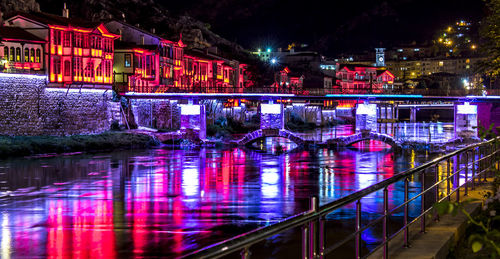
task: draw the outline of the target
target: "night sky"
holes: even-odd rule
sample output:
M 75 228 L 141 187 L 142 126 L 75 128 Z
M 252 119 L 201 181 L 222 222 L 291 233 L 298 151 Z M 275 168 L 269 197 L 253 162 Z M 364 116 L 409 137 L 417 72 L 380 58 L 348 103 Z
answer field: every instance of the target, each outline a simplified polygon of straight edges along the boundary
M 230 40 L 235 41 L 247 48 L 255 49 L 259 47 L 286 47 L 289 42 L 308 43 L 312 48 L 331 55 L 347 52 L 358 51 L 379 46 L 389 47 L 393 45 L 415 41 L 422 44 L 427 39 L 431 39 L 437 30 L 461 18 L 476 21 L 480 20 L 484 11 L 483 1 L 479 0 L 394 0 L 380 1 L 366 0 L 330 1 L 308 0 L 301 1 L 293 0 L 213 0 L 181 1 L 159 0 L 167 9 L 176 14 L 188 14 L 202 21 L 209 23 L 213 31 Z

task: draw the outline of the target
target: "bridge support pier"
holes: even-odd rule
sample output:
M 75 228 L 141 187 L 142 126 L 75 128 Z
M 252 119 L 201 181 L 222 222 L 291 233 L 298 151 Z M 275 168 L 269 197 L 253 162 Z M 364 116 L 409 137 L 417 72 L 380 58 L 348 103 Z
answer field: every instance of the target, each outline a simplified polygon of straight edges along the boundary
M 266 104 L 262 103 L 260 109 L 261 113 L 260 115 L 261 117 L 260 128 L 264 130 L 267 129 L 284 129 L 284 114 L 283 105 L 281 104 Z
M 477 105 L 471 105 L 467 102 L 462 105 L 455 105 L 454 110 L 454 125 L 455 137 L 466 138 L 471 138 L 477 136 L 477 130 L 478 120 Z
M 363 104 L 359 103 L 361 104 L 357 104 L 356 111 L 356 132 L 366 132 L 377 131 L 377 108 L 376 104 L 371 104 L 365 103 Z
M 190 103 L 185 105 L 181 105 L 181 113 L 180 117 L 181 121 L 180 129 L 185 138 L 196 141 L 201 140 L 206 140 L 206 114 L 204 105 L 194 104 Z
M 417 115 L 416 117 L 417 112 L 417 108 L 416 107 L 412 107 L 411 109 L 410 107 L 410 122 L 415 123 L 416 121 Z

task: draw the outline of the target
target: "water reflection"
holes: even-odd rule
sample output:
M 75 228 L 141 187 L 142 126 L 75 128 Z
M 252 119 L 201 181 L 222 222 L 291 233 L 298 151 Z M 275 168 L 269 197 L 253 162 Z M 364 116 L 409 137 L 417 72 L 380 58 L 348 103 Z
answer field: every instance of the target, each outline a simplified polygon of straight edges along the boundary
M 312 195 L 319 195 L 321 204 L 332 201 L 387 178 L 409 167 L 410 156 L 396 156 L 387 149 L 384 143 L 372 142 L 359 143 L 358 149 L 297 151 L 278 155 L 243 149 L 214 149 L 180 150 L 165 149 L 131 152 L 118 152 L 97 156 L 87 155 L 29 160 L 17 159 L 0 162 L 1 172 L 6 178 L 4 195 L 10 192 L 11 196 L 0 201 L 2 226 L 0 247 L 2 258 L 17 257 L 93 257 L 106 258 L 159 256 L 174 257 L 260 226 L 271 224 L 283 218 L 308 209 L 308 198 Z M 381 193 L 375 193 L 363 199 L 363 213 L 373 214 L 382 210 Z M 396 185 L 390 197 L 391 207 L 402 201 L 402 185 Z M 353 206 L 328 216 L 333 220 L 353 217 Z M 365 241 L 378 239 L 378 232 L 364 235 Z M 418 154 L 412 158 L 417 164 L 427 158 Z M 418 188 L 418 179 L 414 179 L 414 187 Z
M 402 141 L 422 142 L 431 143 L 443 143 L 453 138 L 454 138 L 453 123 L 444 123 L 440 122 L 434 123 L 425 123 L 420 122 L 416 123 L 411 123 L 403 122 L 401 123 L 378 123 L 375 131 L 392 136 L 397 140 Z M 355 134 L 355 127 L 352 125 L 339 125 L 328 129 L 320 128 L 312 131 L 298 134 L 307 139 L 320 142 L 324 142 L 329 139 Z

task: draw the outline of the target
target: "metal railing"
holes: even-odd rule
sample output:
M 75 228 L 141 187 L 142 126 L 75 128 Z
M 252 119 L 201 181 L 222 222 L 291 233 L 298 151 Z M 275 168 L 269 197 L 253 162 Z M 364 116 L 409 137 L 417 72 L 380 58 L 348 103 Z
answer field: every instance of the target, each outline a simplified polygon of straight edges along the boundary
M 456 196 L 455 200 L 460 201 L 461 187 L 466 196 L 470 188 L 474 189 L 476 184 L 481 181 L 482 176 L 486 182 L 487 174 L 493 166 L 499 168 L 500 152 L 500 138 L 472 145 L 435 159 L 417 167 L 395 175 L 376 184 L 330 203 L 320 206 L 317 197 L 312 197 L 310 201 L 310 210 L 288 218 L 266 227 L 262 227 L 201 249 L 188 254 L 183 258 L 217 258 L 239 252 L 242 258 L 250 258 L 252 246 L 271 237 L 300 227 L 301 233 L 302 258 L 322 258 L 348 242 L 355 242 L 355 258 L 365 258 L 379 249 L 383 249 L 383 257 L 388 259 L 389 241 L 402 233 L 405 247 L 409 245 L 409 226 L 420 221 L 420 231 L 425 233 L 426 223 L 426 215 L 432 211 L 433 204 L 452 198 L 452 194 Z M 332 244 L 326 244 L 326 215 L 345 207 L 350 204 L 355 204 L 355 230 L 343 239 Z M 363 225 L 361 216 L 362 206 L 361 198 L 378 191 L 383 191 L 383 212 L 381 216 Z M 382 241 L 377 247 L 362 255 L 362 232 L 382 221 Z M 389 209 L 389 187 L 402 180 L 404 181 L 404 203 Z M 389 234 L 388 228 L 390 216 L 399 210 L 403 210 L 403 226 Z M 410 198 L 409 184 L 411 177 L 419 176 L 421 180 L 421 187 L 419 193 Z M 410 202 L 415 201 L 420 197 L 421 206 L 419 215 L 410 219 L 409 214 Z M 446 176 L 439 175 L 439 165 L 446 167 Z M 425 198 L 430 196 L 432 203 L 425 206 Z M 433 181 L 428 183 L 424 176 L 433 177 Z

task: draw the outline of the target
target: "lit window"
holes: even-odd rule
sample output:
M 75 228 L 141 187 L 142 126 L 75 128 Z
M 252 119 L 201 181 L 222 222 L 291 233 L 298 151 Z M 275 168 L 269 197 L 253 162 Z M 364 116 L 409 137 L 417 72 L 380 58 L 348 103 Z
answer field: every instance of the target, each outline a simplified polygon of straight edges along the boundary
M 20 62 L 21 60 L 21 50 L 18 46 L 18 48 L 16 48 L 16 62 Z
M 8 47 L 4 47 L 4 57 L 3 55 L 4 60 L 9 60 L 9 49 Z
M 131 67 L 131 54 L 125 54 L 124 57 L 124 67 Z
M 37 49 L 36 52 L 36 62 L 39 63 L 41 62 L 41 56 L 40 49 Z
M 34 62 L 35 60 L 35 49 L 33 48 L 31 48 L 30 53 L 30 62 Z
M 9 60 L 12 61 L 14 61 L 15 55 L 15 51 L 14 47 L 11 47 L 10 50 L 10 56 Z
M 29 62 L 29 50 L 30 49 L 26 48 L 24 50 L 24 62 Z

